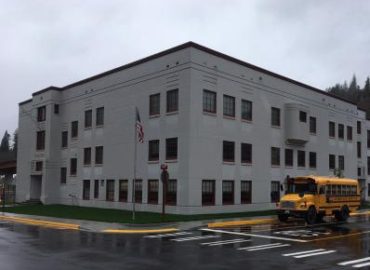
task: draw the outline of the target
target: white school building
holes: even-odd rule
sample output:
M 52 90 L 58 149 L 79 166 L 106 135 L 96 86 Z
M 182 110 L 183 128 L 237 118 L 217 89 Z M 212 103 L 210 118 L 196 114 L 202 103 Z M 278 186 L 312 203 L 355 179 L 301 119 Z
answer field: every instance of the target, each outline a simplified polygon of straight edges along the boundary
M 135 192 L 136 210 L 160 212 L 162 203 L 161 164 L 168 164 L 169 178 L 166 197 L 167 212 L 185 214 L 250 211 L 275 208 L 275 203 L 283 193 L 280 188 L 287 176 L 310 175 L 331 175 L 339 169 L 345 177 L 358 179 L 364 189 L 361 196 L 367 201 L 370 169 L 369 162 L 370 150 L 369 133 L 370 125 L 366 118 L 365 112 L 352 103 L 305 84 L 263 69 L 192 42 L 181 45 L 137 61 L 63 87 L 51 86 L 32 94 L 32 98 L 19 104 L 19 122 L 16 201 L 20 202 L 30 200 L 39 200 L 45 204 L 63 204 L 132 210 L 133 202 L 135 130 L 135 106 L 139 111 L 144 133 L 144 143 L 137 143 L 137 152 Z

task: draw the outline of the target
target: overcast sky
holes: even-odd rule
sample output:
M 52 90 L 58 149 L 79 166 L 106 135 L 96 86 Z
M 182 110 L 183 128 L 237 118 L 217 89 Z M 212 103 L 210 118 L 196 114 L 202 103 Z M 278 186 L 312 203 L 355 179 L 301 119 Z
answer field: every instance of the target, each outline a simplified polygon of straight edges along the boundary
M 0 64 L 1 92 L 0 137 L 7 129 L 11 134 L 18 126 L 18 103 L 31 97 L 32 93 L 51 85 L 63 86 L 191 40 L 211 48 L 285 76 L 322 89 L 351 78 L 355 72 L 361 87 L 370 71 L 370 1 L 336 0 L 329 1 L 317 0 L 180 0 L 137 0 L 133 1 L 117 0 L 65 0 L 61 1 L 39 0 L 0 0 Z

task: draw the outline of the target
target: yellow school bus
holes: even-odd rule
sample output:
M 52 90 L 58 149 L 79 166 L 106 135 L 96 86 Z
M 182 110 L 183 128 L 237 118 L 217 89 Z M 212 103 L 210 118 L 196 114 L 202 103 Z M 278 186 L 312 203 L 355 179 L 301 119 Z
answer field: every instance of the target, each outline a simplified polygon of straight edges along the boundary
M 297 217 L 304 218 L 308 224 L 313 224 L 318 221 L 319 221 L 325 216 L 329 216 L 334 215 L 338 221 L 343 221 L 347 220 L 349 213 L 357 210 L 360 204 L 360 191 L 358 181 L 353 179 L 321 176 L 301 176 L 287 179 L 286 194 L 283 196 L 278 204 L 277 214 L 280 221 L 285 221 L 290 217 Z

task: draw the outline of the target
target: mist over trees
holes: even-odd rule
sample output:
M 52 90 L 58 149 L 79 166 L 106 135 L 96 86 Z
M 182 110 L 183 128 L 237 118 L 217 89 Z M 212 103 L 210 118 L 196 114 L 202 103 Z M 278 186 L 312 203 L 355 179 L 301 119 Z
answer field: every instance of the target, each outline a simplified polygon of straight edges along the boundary
M 330 93 L 348 100 L 352 102 L 357 104 L 357 106 L 361 108 L 366 110 L 367 118 L 370 119 L 370 77 L 367 77 L 362 87 L 358 84 L 357 79 L 354 74 L 349 84 L 345 80 L 343 84 L 338 83 L 333 86 L 325 89 Z

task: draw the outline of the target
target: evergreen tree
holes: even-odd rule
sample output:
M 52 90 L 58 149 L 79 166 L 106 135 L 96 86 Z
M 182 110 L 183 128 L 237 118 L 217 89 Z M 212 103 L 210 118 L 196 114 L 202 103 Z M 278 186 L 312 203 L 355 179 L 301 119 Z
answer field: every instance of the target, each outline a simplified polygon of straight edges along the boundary
M 6 130 L 4 134 L 4 135 L 1 141 L 0 148 L 0 152 L 9 152 L 10 148 L 9 146 L 9 142 L 10 136 Z
M 368 78 L 366 79 L 365 84 L 363 90 L 365 96 L 370 97 L 370 77 L 366 77 Z
M 16 129 L 13 134 L 13 143 L 12 150 L 15 154 L 16 156 L 17 152 L 18 138 L 18 130 Z

